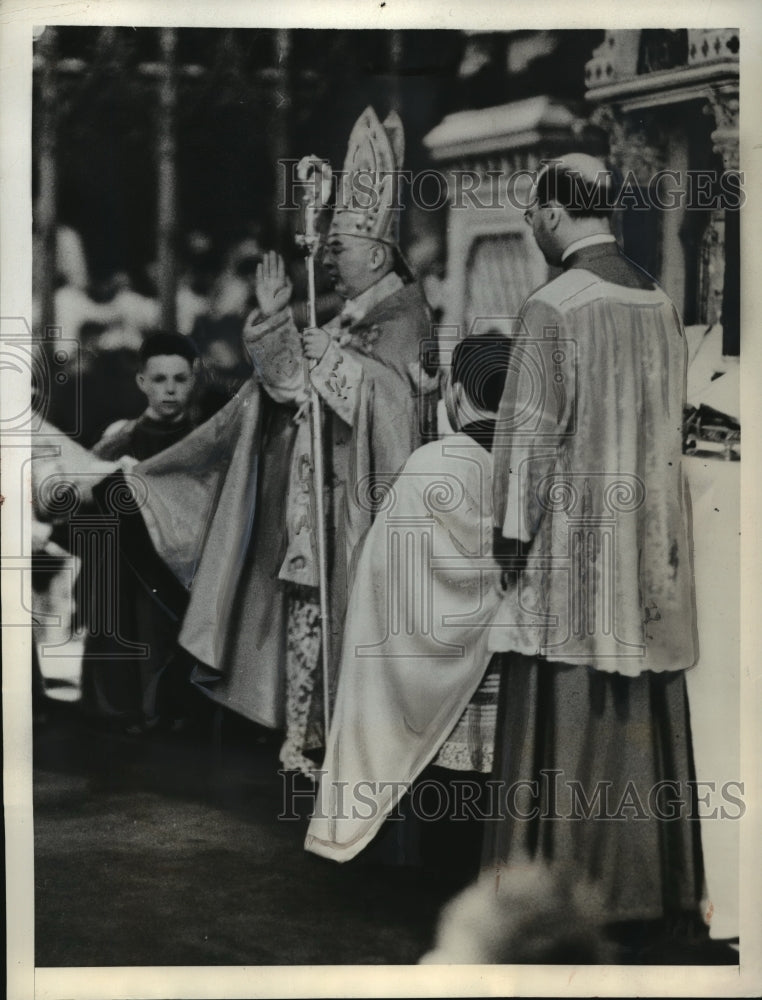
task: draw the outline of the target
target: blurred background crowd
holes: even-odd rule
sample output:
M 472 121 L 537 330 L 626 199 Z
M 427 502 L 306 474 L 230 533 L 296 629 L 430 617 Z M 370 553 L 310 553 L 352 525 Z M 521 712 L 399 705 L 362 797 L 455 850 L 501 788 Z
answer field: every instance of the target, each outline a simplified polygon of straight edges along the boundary
M 341 166 L 347 127 L 366 105 L 400 112 L 406 132 L 405 168 L 415 177 L 425 171 L 467 170 L 477 175 L 484 195 L 494 176 L 534 166 L 543 157 L 581 144 L 645 187 L 657 169 L 673 168 L 684 187 L 685 171 L 704 170 L 715 176 L 708 193 L 715 196 L 721 170 L 737 168 L 738 33 L 733 30 L 387 31 L 47 27 L 35 39 L 33 127 L 33 328 L 49 358 L 36 387 L 47 419 L 88 448 L 113 420 L 137 416 L 143 402 L 133 383 L 137 348 L 151 329 L 175 330 L 193 339 L 202 363 L 195 404 L 198 418 L 214 412 L 249 373 L 238 335 L 253 298 L 253 273 L 263 251 L 274 248 L 285 257 L 295 288 L 298 326 L 305 322 L 306 279 L 295 237 L 301 218 L 287 181 L 295 161 L 310 153 Z M 514 315 L 526 295 L 547 277 L 504 213 L 451 205 L 434 183 L 426 189 L 427 205 L 415 205 L 403 190 L 401 246 L 438 319 L 467 330 L 475 315 Z M 708 377 L 726 371 L 739 349 L 739 213 L 706 204 L 665 212 L 629 209 L 621 214 L 625 251 L 663 284 L 695 331 L 693 354 L 708 328 L 714 332 L 703 346 Z M 319 271 L 321 322 L 339 309 Z M 69 343 L 65 362 L 56 361 L 56 336 Z M 725 397 L 712 408 L 739 417 Z M 685 90 L 686 73 L 704 89 Z
M 53 298 L 54 325 L 75 349 L 67 351 L 66 380 L 55 383 L 45 402 L 47 420 L 62 430 L 76 429 L 75 440 L 90 449 L 115 420 L 136 418 L 145 408 L 145 399 L 135 383 L 140 347 L 148 336 L 162 328 L 161 305 L 156 279 L 156 265 L 151 262 L 131 275 L 127 270 L 116 270 L 100 279 L 91 278 L 83 242 L 76 230 L 62 225 L 57 232 L 57 284 Z M 194 403 L 195 423 L 208 418 L 222 406 L 251 373 L 250 362 L 241 342 L 242 321 L 256 304 L 253 288 L 254 274 L 263 252 L 260 228 L 252 222 L 251 234 L 224 248 L 216 248 L 208 235 L 197 230 L 186 235 L 178 255 L 178 276 L 175 300 L 176 331 L 189 338 L 199 355 L 200 367 Z
M 277 164 L 313 153 L 341 166 L 348 127 L 365 105 L 400 111 L 406 130 L 405 167 L 413 172 L 432 167 L 423 139 L 446 114 L 528 97 L 538 89 L 580 102 L 585 88 L 581 68 L 603 31 L 494 33 L 477 35 L 459 31 L 363 31 L 156 29 L 68 27 L 45 29 L 35 41 L 34 170 L 34 329 L 44 343 L 52 327 L 78 350 L 68 350 L 64 376 L 39 386 L 48 420 L 89 448 L 113 420 L 138 416 L 143 401 L 134 384 L 137 350 L 148 332 L 161 327 L 192 337 L 202 362 L 195 409 L 199 418 L 212 414 L 250 373 L 240 342 L 241 323 L 253 304 L 253 274 L 264 249 L 276 249 L 286 257 L 295 289 L 297 325 L 306 322 L 306 277 L 294 240 L 300 217 L 286 187 L 288 173 Z M 408 204 L 402 218 L 402 247 L 440 318 L 446 251 L 447 206 L 441 201 L 426 210 Z M 327 319 L 340 308 L 319 273 L 319 320 Z M 510 63 L 504 60 L 508 36 L 515 35 Z M 581 69 L 569 79 L 570 65 Z

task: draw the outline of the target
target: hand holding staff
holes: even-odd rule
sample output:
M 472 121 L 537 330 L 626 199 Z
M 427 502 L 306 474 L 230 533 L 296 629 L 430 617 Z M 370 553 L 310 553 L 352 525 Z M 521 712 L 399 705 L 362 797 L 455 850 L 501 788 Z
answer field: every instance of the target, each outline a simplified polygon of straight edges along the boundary
M 321 360 L 330 343 L 331 338 L 328 333 L 321 328 L 317 327 L 311 327 L 304 330 L 302 334 L 303 352 L 305 357 L 309 360 L 317 362 Z

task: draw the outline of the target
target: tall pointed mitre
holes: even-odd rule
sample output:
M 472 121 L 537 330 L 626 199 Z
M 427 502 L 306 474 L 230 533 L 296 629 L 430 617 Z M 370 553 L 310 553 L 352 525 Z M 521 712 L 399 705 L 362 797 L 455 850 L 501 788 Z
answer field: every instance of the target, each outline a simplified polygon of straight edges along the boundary
M 378 240 L 396 247 L 399 237 L 399 205 L 400 177 L 404 154 L 404 130 L 398 114 L 392 110 L 382 124 L 372 107 L 368 107 L 359 117 L 350 135 L 343 171 L 337 190 L 336 207 L 331 224 L 329 235 L 361 236 Z

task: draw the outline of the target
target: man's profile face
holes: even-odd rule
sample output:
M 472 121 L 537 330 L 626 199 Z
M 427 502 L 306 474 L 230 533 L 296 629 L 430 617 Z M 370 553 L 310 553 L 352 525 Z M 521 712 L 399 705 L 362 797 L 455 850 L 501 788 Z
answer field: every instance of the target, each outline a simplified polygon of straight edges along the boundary
M 332 234 L 328 238 L 323 255 L 323 263 L 339 295 L 345 299 L 354 298 L 365 290 L 377 280 L 378 275 L 371 265 L 371 255 L 375 242 L 366 237 Z
M 177 355 L 159 355 L 148 358 L 143 369 L 137 376 L 137 384 L 146 397 L 151 415 L 158 419 L 169 421 L 179 420 L 185 413 L 193 384 L 193 376 L 191 364 L 187 359 Z

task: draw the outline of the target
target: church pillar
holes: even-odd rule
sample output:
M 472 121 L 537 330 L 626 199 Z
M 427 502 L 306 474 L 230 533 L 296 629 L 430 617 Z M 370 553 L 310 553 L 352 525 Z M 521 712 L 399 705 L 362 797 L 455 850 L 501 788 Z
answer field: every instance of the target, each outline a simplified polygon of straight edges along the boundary
M 723 355 L 736 355 L 740 354 L 740 229 L 739 208 L 727 207 L 714 213 L 713 219 L 716 226 L 722 225 L 724 241 L 724 261 L 721 302 L 723 334 Z M 707 111 L 713 115 L 716 127 L 711 136 L 714 151 L 722 157 L 724 171 L 739 171 L 738 117 L 739 109 L 738 84 L 732 83 L 710 89 Z M 722 220 L 716 217 L 722 215 Z

